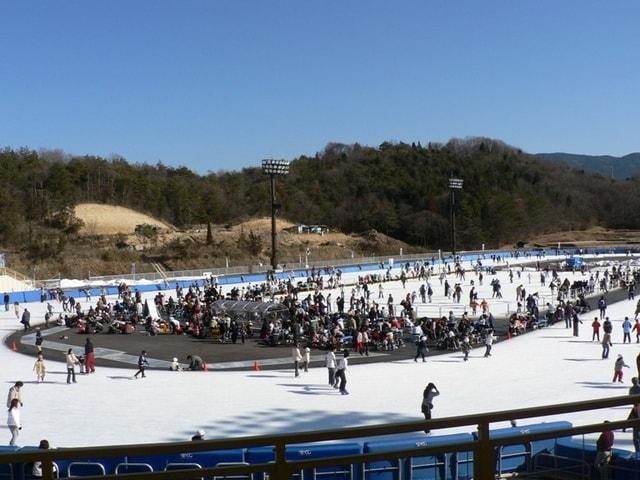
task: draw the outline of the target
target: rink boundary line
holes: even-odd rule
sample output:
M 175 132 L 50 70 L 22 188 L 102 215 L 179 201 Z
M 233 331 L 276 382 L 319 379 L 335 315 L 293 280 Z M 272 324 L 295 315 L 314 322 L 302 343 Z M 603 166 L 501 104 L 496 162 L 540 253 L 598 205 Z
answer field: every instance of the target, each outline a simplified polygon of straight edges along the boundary
M 118 350 L 100 347 L 95 347 L 94 352 L 96 357 L 129 365 L 137 366 L 138 357 Z M 208 364 L 209 370 L 223 370 L 251 368 L 255 366 L 257 360 L 247 360 L 243 361 L 237 361 Z M 45 340 L 46 344 L 43 341 L 43 347 L 65 353 L 71 347 L 75 353 L 84 354 L 84 348 L 53 340 Z M 286 365 L 290 365 L 294 362 L 291 357 L 280 357 L 282 358 L 263 359 L 258 361 L 260 365 L 267 366 Z M 150 368 L 165 369 L 169 369 L 171 362 L 163 360 L 148 358 Z M 21 344 L 27 346 L 31 346 L 35 344 L 35 332 L 23 336 L 19 339 Z M 50 329 L 43 333 L 43 337 L 54 335 L 69 329 L 64 326 L 58 326 Z M 325 355 L 312 355 L 310 362 L 324 362 Z M 370 352 L 368 357 L 375 357 L 388 356 L 388 353 Z

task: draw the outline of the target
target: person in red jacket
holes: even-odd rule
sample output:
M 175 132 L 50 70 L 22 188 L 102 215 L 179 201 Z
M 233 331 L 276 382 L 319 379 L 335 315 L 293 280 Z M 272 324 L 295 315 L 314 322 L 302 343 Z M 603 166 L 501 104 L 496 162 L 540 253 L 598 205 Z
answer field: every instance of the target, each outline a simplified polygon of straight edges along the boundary
M 640 343 L 640 319 L 636 318 L 635 321 L 635 323 L 632 328 L 632 332 L 635 332 L 636 339 L 636 343 Z
M 593 341 L 597 338 L 598 341 L 600 341 L 600 337 L 599 333 L 601 325 L 597 317 L 595 317 L 593 322 L 592 323 L 593 332 L 592 337 L 592 341 Z
M 594 463 L 595 467 L 600 471 L 602 479 L 610 479 L 609 468 L 609 464 L 611 460 L 613 443 L 614 443 L 614 433 L 610 430 L 605 430 L 600 435 L 596 443 L 597 449 L 597 454 Z M 604 423 L 609 423 L 609 421 L 605 421 Z
M 612 382 L 616 382 L 623 383 L 623 368 L 630 368 L 624 361 L 623 356 L 619 354 L 614 365 L 614 374 Z
M 87 337 L 84 349 L 85 351 L 85 371 L 87 374 L 91 373 L 95 373 L 95 358 L 94 347 L 90 339 Z

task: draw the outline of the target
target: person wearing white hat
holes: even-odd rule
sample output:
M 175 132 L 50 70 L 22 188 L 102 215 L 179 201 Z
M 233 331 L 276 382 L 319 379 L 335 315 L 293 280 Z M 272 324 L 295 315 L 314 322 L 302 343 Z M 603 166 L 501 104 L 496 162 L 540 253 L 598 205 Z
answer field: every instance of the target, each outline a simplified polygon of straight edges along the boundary
M 614 374 L 612 382 L 616 382 L 617 381 L 620 383 L 624 382 L 623 381 L 623 367 L 629 368 L 629 366 L 624 362 L 623 355 L 619 354 L 615 363 L 614 368 Z
M 178 358 L 174 357 L 173 358 L 170 367 L 169 366 L 170 371 L 182 371 L 182 368 L 180 364 L 179 363 Z

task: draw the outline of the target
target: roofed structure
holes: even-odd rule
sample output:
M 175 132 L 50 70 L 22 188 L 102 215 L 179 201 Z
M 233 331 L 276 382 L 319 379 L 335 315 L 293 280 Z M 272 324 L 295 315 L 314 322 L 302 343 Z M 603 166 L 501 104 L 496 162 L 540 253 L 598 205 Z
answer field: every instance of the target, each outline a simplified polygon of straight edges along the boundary
M 241 315 L 242 314 L 256 314 L 262 317 L 272 314 L 278 315 L 287 312 L 288 308 L 281 303 L 269 302 L 258 302 L 231 300 L 220 300 L 213 302 L 212 307 L 215 312 L 225 314 Z

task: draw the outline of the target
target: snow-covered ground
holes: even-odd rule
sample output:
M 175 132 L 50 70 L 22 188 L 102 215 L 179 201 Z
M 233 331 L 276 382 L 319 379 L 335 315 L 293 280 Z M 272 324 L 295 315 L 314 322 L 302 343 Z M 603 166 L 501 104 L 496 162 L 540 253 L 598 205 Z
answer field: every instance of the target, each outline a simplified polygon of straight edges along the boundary
M 631 377 L 636 375 L 635 360 L 640 348 L 636 343 L 622 345 L 621 322 L 625 315 L 633 317 L 636 302 L 624 301 L 609 306 L 607 313 L 614 322 L 613 345 L 609 360 L 602 360 L 600 343 L 592 342 L 590 324 L 594 314 L 585 314 L 578 338 L 559 324 L 494 345 L 492 358 L 483 358 L 483 349 L 473 350 L 469 362 L 463 362 L 461 353 L 451 353 L 429 358 L 428 363 L 415 363 L 411 360 L 351 366 L 347 376 L 350 395 L 344 397 L 328 385 L 326 368 L 313 368 L 296 379 L 291 369 L 251 372 L 175 372 L 151 370 L 145 379 L 131 380 L 132 370 L 99 367 L 94 375 L 79 376 L 77 384 L 67 385 L 65 364 L 47 358 L 48 372 L 45 383 L 37 384 L 32 370 L 34 359 L 12 351 L 4 346 L 0 347 L 1 375 L 6 390 L 17 380 L 23 380 L 23 429 L 18 443 L 22 445 L 36 445 L 41 438 L 48 438 L 55 446 L 79 446 L 187 440 L 198 429 L 205 430 L 208 438 L 216 438 L 377 424 L 420 419 L 421 394 L 427 382 L 434 382 L 442 393 L 435 401 L 434 416 L 441 417 L 614 396 L 628 393 Z M 511 284 L 505 271 L 499 272 L 504 298 L 513 302 L 517 285 L 521 282 L 528 291 L 549 295 L 548 287 L 540 287 L 539 274 L 532 271 L 531 285 L 526 271 Z M 626 418 L 628 407 L 544 419 L 549 421 L 563 419 L 580 423 Z M 480 299 L 487 298 L 493 310 L 499 304 L 492 304 L 488 275 L 480 288 L 473 274 L 467 273 L 462 299 L 467 300 L 470 280 L 475 279 Z M 12 309 L 8 312 L 0 311 L 0 328 L 5 336 L 21 327 Z M 625 383 L 611 384 L 614 360 L 621 353 L 631 368 L 625 370 Z M 391 292 L 397 300 L 420 285 L 411 280 L 404 291 L 399 282 L 385 283 L 385 298 Z M 44 304 L 29 304 L 33 325 L 44 316 Z M 615 446 L 632 449 L 630 433 L 618 433 Z M 432 280 L 435 302 L 446 308 L 438 278 Z M 562 278 L 584 278 L 579 274 L 561 273 Z M 5 441 L 9 442 L 9 431 L 5 429 Z M 99 335 L 93 342 L 99 346 Z

